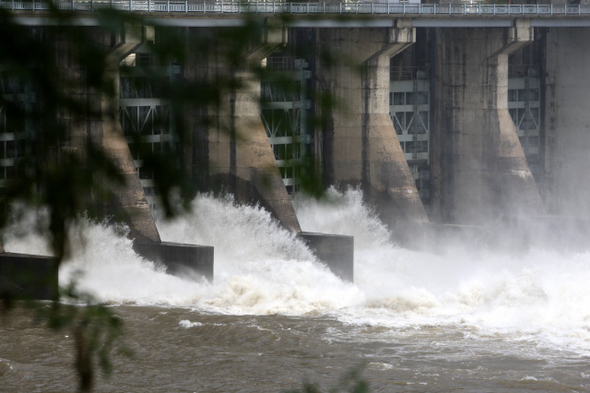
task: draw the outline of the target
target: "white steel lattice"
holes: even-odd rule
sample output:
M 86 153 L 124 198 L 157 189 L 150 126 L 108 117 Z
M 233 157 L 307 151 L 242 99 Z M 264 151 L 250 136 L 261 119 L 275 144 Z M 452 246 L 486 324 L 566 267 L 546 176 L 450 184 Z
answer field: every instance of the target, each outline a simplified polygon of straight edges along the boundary
M 389 101 L 390 107 L 390 114 L 397 136 L 418 190 L 425 206 L 429 204 L 431 191 L 430 180 L 430 85 L 427 79 L 428 69 L 421 67 L 392 67 L 391 76 Z
M 310 77 L 309 72 L 302 69 L 306 65 L 302 60 L 282 56 L 268 58 L 266 65 L 272 71 L 279 71 L 280 75 L 262 81 L 261 88 L 262 105 L 261 116 L 264 125 L 285 185 L 289 191 L 295 191 L 298 186 L 298 167 L 300 163 L 302 152 L 302 137 L 305 127 L 305 114 L 307 107 L 305 92 L 306 79 Z
M 508 109 L 515 126 L 522 148 L 529 164 L 530 169 L 536 180 L 540 181 L 541 177 L 540 147 L 541 149 L 540 130 L 541 101 L 540 94 L 540 79 L 535 75 L 539 75 L 534 69 L 530 68 L 525 72 L 508 79 Z M 514 70 L 510 70 L 511 74 L 515 74 Z

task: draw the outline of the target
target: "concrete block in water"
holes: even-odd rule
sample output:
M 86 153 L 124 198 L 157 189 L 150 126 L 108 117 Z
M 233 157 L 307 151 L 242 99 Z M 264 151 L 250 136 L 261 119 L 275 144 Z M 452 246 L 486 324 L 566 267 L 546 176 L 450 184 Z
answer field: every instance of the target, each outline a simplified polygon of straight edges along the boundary
M 354 280 L 354 236 L 328 234 L 305 232 L 301 232 L 299 235 L 314 252 L 317 258 L 328 266 L 333 273 L 343 280 L 353 282 Z
M 214 248 L 211 246 L 193 245 L 164 242 L 158 243 L 151 243 L 135 242 L 133 247 L 136 252 L 143 257 L 154 262 L 161 262 L 166 266 L 168 274 L 179 276 L 196 273 L 211 281 L 213 280 L 214 264 Z
M 0 256 L 0 295 L 18 299 L 51 300 L 57 295 L 58 285 L 58 272 L 57 259 L 53 257 L 7 253 L 2 253 Z

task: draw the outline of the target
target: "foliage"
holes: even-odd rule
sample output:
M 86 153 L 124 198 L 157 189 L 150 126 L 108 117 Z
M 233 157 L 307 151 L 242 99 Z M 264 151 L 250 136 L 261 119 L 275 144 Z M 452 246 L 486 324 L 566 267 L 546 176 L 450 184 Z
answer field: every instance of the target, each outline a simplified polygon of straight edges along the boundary
M 9 11 L 0 9 L 0 34 L 14 39 L 0 41 L 0 89 L 0 104 L 6 117 L 6 128 L 1 131 L 27 135 L 16 148 L 16 168 L 0 204 L 0 227 L 6 226 L 9 208 L 17 199 L 35 207 L 44 206 L 49 208 L 51 215 L 48 236 L 51 240 L 53 250 L 60 260 L 68 254 L 67 228 L 70 222 L 77 220 L 80 213 L 85 212 L 91 217 L 118 214 L 111 207 L 104 209 L 104 204 L 116 198 L 117 189 L 124 181 L 115 162 L 92 135 L 92 122 L 99 123 L 107 117 L 116 120 L 118 108 L 109 108 L 107 114 L 100 104 L 100 97 L 114 104 L 119 93 L 109 74 L 109 53 L 113 48 L 100 37 L 108 36 L 119 37 L 124 25 L 142 25 L 133 14 L 105 10 L 96 13 L 101 24 L 100 29 L 76 27 L 72 20 L 74 15 L 51 9 L 50 16 L 60 23 L 53 27 L 33 28 L 21 25 Z M 168 217 L 174 214 L 170 197 L 172 189 L 178 189 L 186 200 L 192 192 L 190 179 L 181 167 L 177 151 L 170 147 L 162 152 L 142 151 L 145 170 L 152 172 L 159 189 L 163 207 Z M 240 87 L 235 80 L 195 81 L 174 80 L 161 85 L 161 97 L 179 114 L 187 105 L 202 106 L 219 103 L 219 91 L 229 87 L 236 89 Z M 187 55 L 181 32 L 162 30 L 162 42 L 144 44 L 156 59 L 156 64 L 165 65 L 175 62 L 182 64 Z M 138 64 L 134 69 L 134 88 L 139 89 L 144 81 L 162 78 L 154 66 Z M 243 31 L 219 32 L 219 39 L 224 40 L 233 37 L 232 45 L 238 48 L 251 38 L 250 26 L 244 26 Z M 187 141 L 184 123 L 179 121 L 176 125 L 176 136 L 180 147 Z M 237 68 L 239 51 L 228 51 L 229 65 Z M 137 133 L 129 137 L 141 147 L 143 134 Z M 204 53 L 212 48 L 209 44 L 201 49 Z M 130 67 L 122 67 L 123 75 Z
M 113 209 L 112 201 L 117 199 L 117 191 L 125 182 L 116 161 L 93 134 L 93 128 L 105 121 L 118 121 L 117 81 L 111 78 L 109 56 L 126 26 L 142 26 L 141 21 L 132 14 L 105 10 L 95 13 L 101 24 L 95 28 L 77 27 L 73 22 L 75 15 L 53 9 L 46 16 L 57 22 L 55 26 L 39 28 L 25 26 L 9 11 L 0 8 L 0 34 L 11 39 L 0 40 L 0 132 L 21 136 L 11 155 L 15 160 L 14 173 L 8 174 L 0 204 L 0 227 L 4 228 L 8 223 L 10 208 L 17 201 L 34 208 L 48 208 L 49 226 L 40 225 L 34 229 L 47 236 L 59 265 L 69 254 L 68 227 L 82 216 L 100 219 L 109 216 L 117 218 L 122 212 Z M 89 391 L 92 385 L 94 357 L 107 375 L 112 368 L 108 354 L 114 345 L 120 348 L 121 322 L 108 308 L 96 303 L 86 294 L 77 293 L 73 285 L 59 291 L 49 307 L 33 303 L 39 312 L 39 319 L 52 329 L 71 329 L 75 338 L 77 356 L 76 369 L 80 378 L 80 391 Z M 151 172 L 161 197 L 165 213 L 169 216 L 174 215 L 172 196 L 177 190 L 187 203 L 193 191 L 191 179 L 183 169 L 178 150 L 171 145 L 156 153 L 144 147 L 142 134 L 138 132 L 128 136 L 141 151 L 145 171 Z M 171 79 L 170 83 L 161 83 L 159 92 L 174 113 L 182 113 L 187 106 L 201 107 L 219 104 L 221 90 L 241 88 L 233 78 L 210 80 Z M 187 50 L 182 31 L 168 29 L 159 31 L 160 41 L 145 43 L 157 65 L 182 64 L 186 60 Z M 120 74 L 133 73 L 133 89 L 140 90 L 144 82 L 161 78 L 161 72 L 151 64 L 137 64 L 132 68 L 123 66 Z M 246 44 L 256 32 L 250 23 L 243 28 L 219 32 L 218 40 L 231 40 L 234 50 Z M 189 143 L 184 122 L 176 121 L 177 147 Z M 1 311 L 4 316 L 15 303 L 10 293 L 3 293 Z M 228 51 L 229 63 L 236 69 L 239 65 L 239 50 Z M 202 41 L 196 44 L 203 54 L 212 49 L 213 42 Z
M 51 215 L 48 235 L 55 253 L 60 259 L 67 254 L 67 226 L 81 211 L 96 212 L 95 205 L 89 199 L 93 186 L 93 174 L 101 175 L 115 183 L 123 181 L 115 167 L 95 143 L 89 140 L 86 146 L 87 155 L 83 157 L 77 153 L 73 147 L 67 148 L 66 142 L 70 137 L 67 123 L 75 127 L 82 124 L 86 115 L 98 116 L 89 112 L 82 97 L 72 93 L 83 85 L 91 89 L 103 90 L 112 97 L 115 92 L 104 83 L 106 61 L 101 48 L 90 40 L 83 28 L 74 32 L 63 26 L 58 26 L 41 32 L 21 25 L 5 10 L 0 10 L 0 33 L 5 37 L 15 37 L 15 40 L 1 40 L 0 49 L 3 94 L 0 102 L 4 107 L 6 127 L 3 131 L 26 135 L 16 153 L 15 172 L 0 203 L 0 224 L 3 228 L 7 222 L 9 207 L 15 200 L 22 200 L 34 206 L 51 206 Z M 48 43 L 51 39 L 58 44 L 66 36 L 73 36 L 72 62 L 77 64 L 77 68 L 61 69 L 57 66 L 56 53 Z M 64 23 L 65 15 L 53 10 L 55 17 Z M 30 103 L 18 98 L 22 94 L 31 96 Z M 42 128 L 43 132 L 31 136 L 31 129 Z
M 126 26 L 142 26 L 142 21 L 135 14 L 106 10 L 94 11 L 99 27 L 77 27 L 76 15 L 52 8 L 44 16 L 57 22 L 53 26 L 40 28 L 23 25 L 12 12 L 0 8 L 0 35 L 11 38 L 0 41 L 0 132 L 21 135 L 10 154 L 15 158 L 14 172 L 0 176 L 5 179 L 0 200 L 0 229 L 7 226 L 11 206 L 18 201 L 34 209 L 48 208 L 50 225 L 34 228 L 48 239 L 59 264 L 69 256 L 68 228 L 83 215 L 92 219 L 119 218 L 125 215 L 112 204 L 125 181 L 117 162 L 103 146 L 96 129 L 103 121 L 119 121 L 118 81 L 112 79 L 112 53 L 118 43 L 122 42 Z M 189 124 L 182 115 L 188 110 L 195 114 L 217 108 L 243 86 L 244 81 L 236 76 L 235 70 L 244 70 L 262 78 L 271 78 L 286 91 L 297 89 L 289 78 L 279 74 L 268 76 L 269 71 L 260 64 L 244 64 L 244 50 L 259 42 L 265 25 L 254 15 L 246 16 L 244 25 L 236 28 L 210 29 L 188 45 L 185 29 L 155 27 L 157 39 L 142 45 L 154 60 L 146 63 L 125 64 L 120 67 L 120 74 L 129 80 L 133 91 L 157 90 L 160 98 L 170 107 L 170 116 L 155 126 L 164 129 L 169 121 L 175 124 L 174 142 L 155 152 L 145 144 L 145 135 L 138 131 L 126 135 L 143 161 L 143 171 L 150 173 L 158 190 L 164 212 L 168 218 L 178 213 L 174 197 L 179 194 L 186 210 L 195 191 L 196 176 L 187 172 L 187 159 L 182 151 L 195 146 L 194 128 L 207 127 L 212 120 L 206 116 L 195 116 L 196 123 Z M 58 292 L 50 307 L 39 305 L 39 317 L 51 329 L 72 329 L 76 341 L 77 359 L 76 366 L 81 383 L 81 391 L 91 390 L 94 357 L 104 371 L 110 373 L 109 350 L 118 345 L 122 330 L 121 321 L 107 308 L 94 302 L 90 296 L 78 293 L 73 285 Z M 207 63 L 209 56 L 219 56 L 230 72 L 221 72 L 213 78 L 200 75 L 168 75 L 162 83 L 162 69 L 192 61 Z M 309 157 L 304 157 L 299 165 L 302 189 L 319 196 L 323 190 L 317 164 Z M 12 296 L 2 296 L 0 310 L 4 316 L 14 304 Z M 315 100 L 324 108 L 334 104 L 328 94 L 316 93 Z M 225 129 L 237 137 L 248 137 L 247 130 Z M 321 124 L 321 117 L 309 119 L 311 128 Z M 329 56 L 322 60 L 329 64 L 335 61 Z M 285 21 L 279 17 L 279 29 Z
M 67 287 L 62 290 L 60 302 L 52 302 L 46 307 L 34 307 L 37 312 L 36 318 L 37 322 L 46 324 L 49 329 L 56 330 L 71 329 L 75 344 L 76 354 L 76 360 L 74 366 L 79 376 L 80 392 L 88 392 L 92 390 L 94 378 L 94 359 L 96 358 L 100 368 L 107 377 L 113 370 L 110 355 L 113 348 L 117 348 L 118 352 L 130 358 L 134 357 L 132 351 L 125 347 L 121 340 L 123 333 L 123 327 L 122 320 L 107 307 L 97 303 L 90 295 L 76 291 L 75 280 Z
M 350 393 L 370 393 L 368 382 L 361 378 L 361 375 L 363 367 L 357 367 L 349 370 L 340 380 L 336 386 L 328 390 L 329 393 L 347 392 Z M 287 393 L 321 393 L 321 389 L 316 384 L 310 383 L 304 383 L 302 388 L 288 391 Z

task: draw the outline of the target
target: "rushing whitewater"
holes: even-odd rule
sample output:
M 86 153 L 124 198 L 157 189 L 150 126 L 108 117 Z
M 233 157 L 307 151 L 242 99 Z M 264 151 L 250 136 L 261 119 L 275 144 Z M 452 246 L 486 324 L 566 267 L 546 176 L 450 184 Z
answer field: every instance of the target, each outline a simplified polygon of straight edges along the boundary
M 236 204 L 231 197 L 219 199 L 209 195 L 200 195 L 192 202 L 192 212 L 172 221 L 158 223 L 162 238 L 173 242 L 213 245 L 215 249 L 215 281 L 211 284 L 194 277 L 180 278 L 166 275 L 162 268 L 143 260 L 134 253 L 123 229 L 83 220 L 79 226 L 72 228 L 73 250 L 71 258 L 60 270 L 60 283 L 65 284 L 77 276 L 79 288 L 93 294 L 99 301 L 115 304 L 151 305 L 186 308 L 193 311 L 233 315 L 249 315 L 326 316 L 354 326 L 403 329 L 435 328 L 460 331 L 471 337 L 485 339 L 499 336 L 510 342 L 532 342 L 549 349 L 567 349 L 581 355 L 590 354 L 590 253 L 562 253 L 533 249 L 519 256 L 475 246 L 451 245 L 435 254 L 401 249 L 393 243 L 386 228 L 362 201 L 362 192 L 350 189 L 343 193 L 331 189 L 325 199 L 318 201 L 301 196 L 295 198 L 294 205 L 304 231 L 355 235 L 355 284 L 345 283 L 331 274 L 293 234 L 283 229 L 261 208 Z M 25 231 L 34 219 L 28 216 L 5 233 L 5 243 L 8 251 L 47 254 L 47 245 L 36 236 Z M 187 328 L 198 326 L 189 316 L 179 320 L 180 326 Z

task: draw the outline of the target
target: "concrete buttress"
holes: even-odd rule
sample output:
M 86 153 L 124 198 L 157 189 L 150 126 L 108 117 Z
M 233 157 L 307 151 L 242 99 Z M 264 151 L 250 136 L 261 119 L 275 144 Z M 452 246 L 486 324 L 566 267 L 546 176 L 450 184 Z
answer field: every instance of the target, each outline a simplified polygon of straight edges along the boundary
M 187 78 L 200 80 L 216 89 L 221 90 L 218 105 L 209 104 L 204 108 L 190 108 L 193 145 L 192 151 L 185 151 L 185 155 L 193 158 L 185 161 L 199 186 L 203 190 L 223 190 L 231 192 L 241 202 L 258 203 L 269 211 L 285 228 L 298 232 L 302 231 L 285 187 L 260 114 L 260 80 L 249 67 L 260 67 L 261 61 L 280 46 L 286 45 L 286 28 L 269 26 L 268 24 L 262 29 L 259 41 L 242 50 L 240 64 L 231 64 L 232 51 L 236 50 L 227 39 L 221 39 L 212 30 L 188 29 L 188 46 L 206 37 L 212 42 L 219 40 L 217 45 L 210 45 L 207 54 L 189 47 L 189 58 L 185 66 L 185 74 Z
M 115 99 L 103 95 L 101 102 L 103 115 L 102 130 L 102 145 L 106 154 L 114 163 L 124 178 L 126 183 L 116 190 L 117 200 L 113 202 L 124 212 L 126 221 L 130 230 L 130 237 L 141 242 L 157 242 L 161 241 L 155 222 L 152 216 L 130 151 L 119 120 L 119 102 L 118 98 L 119 84 L 119 70 L 120 62 L 133 51 L 143 44 L 146 39 L 154 39 L 153 27 L 131 26 L 125 26 L 125 41 L 116 46 L 108 55 L 107 73 L 115 87 Z
M 155 223 L 148 206 L 129 148 L 119 121 L 119 68 L 121 60 L 144 43 L 148 32 L 153 40 L 153 28 L 145 28 L 140 25 L 124 26 L 125 31 L 124 38 L 110 49 L 107 55 L 107 63 L 105 69 L 105 83 L 111 85 L 114 94 L 108 94 L 106 89 L 102 92 L 94 90 L 80 84 L 70 93 L 84 96 L 93 113 L 85 122 L 77 122 L 66 112 L 60 115 L 60 121 L 66 123 L 71 135 L 69 148 L 76 154 L 84 155 L 87 137 L 91 139 L 97 146 L 101 146 L 105 155 L 110 158 L 125 181 L 123 185 L 113 185 L 115 197 L 106 204 L 115 206 L 116 210 L 123 213 L 123 218 L 129 227 L 130 231 L 129 236 L 133 239 L 145 242 L 161 242 Z M 84 71 L 79 69 L 75 64 L 69 64 L 68 56 L 63 55 L 58 58 L 63 72 L 69 75 L 71 80 L 81 80 L 79 76 Z M 111 35 L 97 28 L 93 38 L 98 41 L 110 41 Z M 69 42 L 67 40 L 60 43 L 63 50 L 68 51 Z M 95 182 L 101 182 L 105 179 L 95 178 Z M 104 207 L 110 212 L 109 206 Z
M 507 106 L 508 76 L 508 55 L 528 44 L 535 38 L 529 20 L 516 20 L 513 28 L 461 28 L 437 29 L 436 55 L 435 116 L 433 137 L 434 157 L 433 161 L 434 193 L 433 209 L 438 220 L 449 223 L 480 225 L 495 220 L 540 215 L 543 211 L 542 201 L 527 162 Z
M 124 26 L 124 38 L 107 52 L 107 63 L 105 69 L 106 82 L 113 88 L 110 95 L 105 88 L 103 92 L 86 89 L 82 86 L 76 86 L 75 93 L 85 95 L 92 110 L 91 115 L 83 122 L 77 122 L 62 115 L 62 121 L 69 121 L 69 128 L 71 132 L 71 144 L 67 147 L 77 154 L 86 154 L 85 147 L 86 139 L 90 138 L 96 146 L 101 146 L 104 153 L 111 161 L 124 180 L 122 185 L 112 185 L 115 199 L 107 202 L 107 209 L 115 207 L 115 211 L 123 213 L 123 217 L 130 230 L 129 236 L 134 240 L 133 247 L 138 254 L 149 260 L 164 264 L 169 274 L 194 277 L 195 272 L 210 280 L 213 278 L 214 247 L 195 245 L 170 243 L 161 241 L 156 225 L 151 213 L 127 142 L 124 136 L 119 117 L 119 102 L 120 62 L 148 41 L 154 40 L 155 36 L 153 28 L 133 24 Z M 38 265 L 41 272 L 46 260 L 18 257 L 26 263 Z M 95 40 L 109 41 L 111 37 L 100 30 L 96 30 Z M 0 263 L 11 268 L 10 262 L 17 257 L 8 255 L 0 259 Z M 76 74 L 84 71 L 78 68 L 65 69 L 75 80 Z M 61 67 L 67 67 L 67 55 L 59 59 L 65 62 Z M 95 178 L 96 183 L 106 179 Z M 47 295 L 33 293 L 37 297 Z M 57 282 L 57 269 L 54 277 Z
M 60 149 L 73 155 L 83 156 L 88 153 L 85 148 L 89 138 L 102 147 L 106 155 L 111 158 L 125 180 L 125 184 L 115 191 L 117 207 L 124 211 L 130 230 L 130 237 L 146 245 L 160 243 L 160 238 L 151 214 L 126 141 L 119 122 L 119 103 L 118 99 L 119 69 L 120 61 L 143 42 L 144 32 L 141 26 L 135 27 L 126 26 L 125 42 L 121 42 L 110 51 L 105 72 L 107 80 L 114 88 L 114 97 L 90 88 L 83 83 L 84 70 L 72 59 L 71 51 L 73 48 L 68 36 L 58 36 L 54 43 L 61 75 L 68 81 L 62 85 L 64 95 L 74 96 L 82 102 L 87 101 L 89 112 L 83 122 L 73 112 L 63 108 L 57 108 L 56 119 L 67 128 L 69 139 L 67 145 L 59 145 Z M 59 298 L 58 285 L 58 258 L 51 257 L 5 253 L 3 247 L 0 253 L 0 294 L 3 299 L 30 299 L 55 300 Z M 189 264 L 203 266 L 212 271 L 213 257 L 212 247 L 204 247 L 166 244 L 166 248 L 175 251 L 180 248 L 183 253 L 180 257 L 175 255 L 173 262 L 180 261 Z M 100 29 L 94 29 L 90 34 L 100 45 L 107 46 L 106 42 L 111 40 L 111 36 Z M 200 252 L 206 255 L 198 260 L 193 256 Z M 56 159 L 66 159 L 66 154 Z
M 383 220 L 390 225 L 398 221 L 427 222 L 427 217 L 395 131 L 389 112 L 390 59 L 415 42 L 415 31 L 409 20 L 397 19 L 395 28 L 340 28 L 320 29 L 319 34 L 320 51 L 330 50 L 334 64 L 320 63 L 318 73 L 321 88 L 333 97 L 336 105 L 332 108 L 319 108 L 327 120 L 322 131 L 324 143 L 323 156 L 325 174 L 328 182 L 344 186 L 362 187 L 366 200 L 376 207 Z
M 547 88 L 545 112 L 546 135 L 545 142 L 546 157 L 545 162 L 545 185 L 544 196 L 549 214 L 586 219 L 590 219 L 590 191 L 586 180 L 590 171 L 590 159 L 587 152 L 590 147 L 590 114 L 588 108 L 590 85 L 586 66 L 590 65 L 590 28 L 549 28 L 546 33 L 547 37 L 546 58 L 546 84 Z
M 153 39 L 153 27 L 146 28 L 140 25 L 123 25 L 124 33 L 117 43 L 108 50 L 104 74 L 104 83 L 112 86 L 112 94 L 108 94 L 108 88 L 101 91 L 86 87 L 81 81 L 83 72 L 77 64 L 70 61 L 70 56 L 66 54 L 71 50 L 69 39 L 64 39 L 57 43 L 57 47 L 60 52 L 58 59 L 58 65 L 71 81 L 79 81 L 74 84 L 68 83 L 64 86 L 73 86 L 66 94 L 80 96 L 80 101 L 86 101 L 92 113 L 84 122 L 77 121 L 68 111 L 60 111 L 59 118 L 70 131 L 70 141 L 66 148 L 79 155 L 85 155 L 87 138 L 92 140 L 96 146 L 101 146 L 105 155 L 110 158 L 126 182 L 121 186 L 113 185 L 115 197 L 106 205 L 114 205 L 116 211 L 123 212 L 123 218 L 129 227 L 129 235 L 132 239 L 148 242 L 160 242 L 160 237 L 148 205 L 130 152 L 119 121 L 119 67 L 121 60 L 144 43 L 146 39 Z M 92 32 L 92 38 L 106 48 L 110 47 L 111 33 L 96 27 Z M 103 182 L 104 179 L 95 178 L 95 182 Z M 105 206 L 106 212 L 112 212 L 109 206 Z

